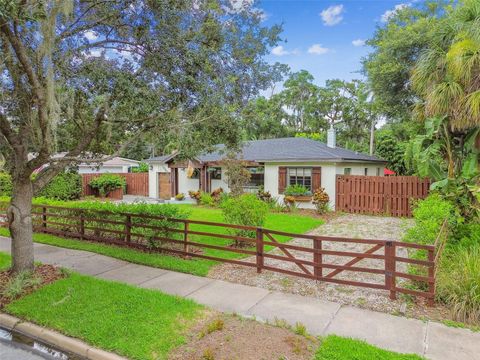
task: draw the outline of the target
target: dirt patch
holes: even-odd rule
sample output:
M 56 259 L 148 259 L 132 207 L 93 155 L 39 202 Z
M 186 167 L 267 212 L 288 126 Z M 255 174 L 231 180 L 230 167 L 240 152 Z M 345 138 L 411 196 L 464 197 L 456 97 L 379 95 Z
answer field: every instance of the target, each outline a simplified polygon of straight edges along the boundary
M 198 360 L 255 359 L 274 360 L 283 359 L 296 360 L 311 359 L 318 345 L 318 340 L 303 333 L 302 327 L 297 328 L 297 332 L 303 335 L 297 334 L 280 322 L 279 327 L 232 315 L 227 315 L 214 312 L 209 312 L 194 328 L 190 329 L 186 344 L 174 350 L 169 356 L 169 360 Z
M 23 274 L 16 277 L 12 276 L 12 272 L 8 270 L 0 272 L 0 310 L 9 303 L 22 296 L 29 294 L 43 286 L 55 281 L 66 276 L 66 274 L 58 267 L 46 264 L 37 265 L 33 274 Z

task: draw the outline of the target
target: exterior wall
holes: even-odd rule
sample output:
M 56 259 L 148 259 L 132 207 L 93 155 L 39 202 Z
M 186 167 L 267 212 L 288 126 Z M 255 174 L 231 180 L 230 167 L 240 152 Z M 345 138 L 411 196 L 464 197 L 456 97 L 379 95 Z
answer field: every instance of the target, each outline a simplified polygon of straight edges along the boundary
M 79 174 L 94 173 L 128 173 L 128 166 L 123 166 L 107 167 L 101 166 L 97 168 L 98 167 L 79 166 L 78 171 Z
M 188 191 L 195 191 L 199 190 L 199 179 L 191 179 L 187 177 L 187 173 L 185 168 L 179 168 L 178 171 L 178 192 L 180 193 L 184 193 L 187 197 L 188 195 Z
M 300 167 L 319 166 L 322 168 L 321 173 L 321 186 L 325 188 L 326 193 L 330 196 L 330 208 L 335 209 L 336 189 L 336 175 L 344 175 L 344 168 L 352 168 L 352 175 L 364 175 L 365 168 L 368 168 L 368 176 L 376 176 L 378 167 L 380 170 L 380 175 L 383 176 L 384 164 L 358 163 L 332 163 L 310 162 L 307 163 L 265 163 L 265 190 L 270 192 L 275 199 L 276 197 L 278 202 L 283 203 L 283 195 L 278 193 L 278 170 L 279 166 L 292 167 Z M 310 202 L 302 202 L 297 204 L 301 208 L 309 208 L 313 209 L 314 205 Z
M 330 198 L 330 203 L 333 209 L 334 208 L 335 202 L 335 164 L 331 163 L 310 162 L 306 163 L 265 163 L 265 191 L 269 191 L 274 198 L 276 198 L 278 203 L 283 203 L 284 194 L 278 194 L 278 169 L 280 166 L 291 167 L 310 167 L 319 166 L 322 168 L 321 173 L 321 186 L 324 187 Z M 299 202 L 298 205 L 301 208 L 314 208 L 314 205 L 310 202 Z
M 149 166 L 150 166 L 149 171 L 149 197 L 154 198 L 158 198 L 158 191 L 159 187 L 158 184 L 158 173 L 170 172 L 170 170 L 167 165 L 166 165 L 162 163 L 150 163 Z
M 351 175 L 358 175 L 365 176 L 365 168 L 367 168 L 367 176 L 377 176 L 377 169 L 379 169 L 379 176 L 384 176 L 384 164 L 354 163 L 337 163 L 337 170 L 336 174 L 340 175 L 344 175 L 344 168 L 351 168 Z

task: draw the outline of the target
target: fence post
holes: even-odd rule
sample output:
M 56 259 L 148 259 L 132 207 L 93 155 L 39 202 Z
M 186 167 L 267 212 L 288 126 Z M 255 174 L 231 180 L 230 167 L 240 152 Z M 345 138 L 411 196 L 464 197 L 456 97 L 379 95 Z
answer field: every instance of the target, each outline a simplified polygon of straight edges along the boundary
M 263 236 L 263 232 L 262 228 L 257 228 L 256 231 L 256 255 L 257 273 L 261 273 L 262 269 L 264 265 L 264 257 L 263 255 L 264 251 Z
M 125 230 L 125 241 L 128 243 L 130 243 L 131 239 L 131 229 L 132 225 L 131 220 L 131 215 L 126 215 Z
M 396 279 L 394 274 L 396 271 L 396 262 L 395 258 L 396 254 L 396 249 L 395 245 L 393 241 L 385 241 L 385 281 L 386 289 L 390 291 L 390 299 L 395 300 L 396 298 Z
M 428 260 L 434 263 L 432 264 L 434 265 L 430 265 L 428 269 L 428 275 L 429 279 L 433 282 L 429 282 L 429 292 L 431 297 L 429 297 L 427 302 L 428 306 L 434 306 L 435 294 L 435 266 L 436 268 L 434 250 L 429 248 L 428 253 Z
M 184 223 L 184 235 L 183 242 L 184 240 L 184 245 L 185 259 L 188 259 L 189 257 L 188 255 L 189 251 L 188 238 L 189 224 L 188 220 L 185 220 Z
M 314 260 L 315 265 L 320 265 L 319 267 L 315 266 L 314 269 L 314 274 L 317 279 L 322 277 L 323 275 L 323 271 L 322 264 L 323 262 L 321 253 L 314 252 Z M 314 250 L 322 250 L 322 240 L 320 239 L 315 239 L 313 240 L 314 244 Z
M 84 214 L 82 210 L 80 213 L 80 239 L 82 240 L 84 239 L 85 231 L 85 223 Z
M 47 227 L 47 211 L 46 207 L 42 207 L 42 227 L 45 228 Z

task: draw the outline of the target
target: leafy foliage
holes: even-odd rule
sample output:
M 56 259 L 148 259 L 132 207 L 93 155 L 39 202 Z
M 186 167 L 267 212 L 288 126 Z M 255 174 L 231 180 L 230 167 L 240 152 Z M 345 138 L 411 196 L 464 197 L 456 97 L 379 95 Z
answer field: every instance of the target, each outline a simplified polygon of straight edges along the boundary
M 324 188 L 319 188 L 313 193 L 312 202 L 315 206 L 318 214 L 325 214 L 329 209 L 329 201 L 330 201 L 329 197 Z
M 1 171 L 0 176 L 0 196 L 11 196 L 13 187 L 12 180 L 10 174 Z
M 244 194 L 235 198 L 231 198 L 223 202 L 222 207 L 223 216 L 226 222 L 232 224 L 250 226 L 261 227 L 264 225 L 268 211 L 268 205 L 261 201 L 253 194 Z M 255 238 L 256 234 L 254 231 L 239 229 L 232 229 L 231 231 L 236 235 L 241 236 Z M 241 241 L 236 241 L 235 246 L 244 246 L 249 245 Z
M 222 166 L 225 171 L 225 176 L 226 176 L 231 195 L 235 197 L 243 194 L 245 186 L 247 186 L 251 178 L 251 174 L 246 167 L 247 163 L 237 158 L 235 153 L 230 152 L 224 160 Z
M 413 211 L 413 216 L 415 220 L 415 225 L 407 230 L 404 237 L 404 241 L 425 244 L 433 244 L 438 236 L 441 227 L 444 221 L 447 220 L 451 231 L 454 229 L 458 220 L 456 215 L 454 206 L 448 201 L 443 199 L 437 194 L 431 194 L 426 198 L 417 202 Z
M 77 173 L 73 172 L 62 172 L 56 176 L 40 191 L 39 196 L 42 196 L 48 198 L 60 200 L 75 200 L 80 198 L 82 191 L 82 180 L 81 176 Z
M 292 185 L 290 185 L 286 187 L 284 191 L 284 195 L 289 196 L 304 196 L 312 195 L 311 191 L 306 187 L 302 185 L 296 184 Z
M 106 173 L 96 177 L 92 178 L 89 183 L 92 188 L 97 190 L 102 197 L 106 196 L 112 191 L 121 188 L 125 188 L 126 184 L 125 178 L 119 175 Z
M 144 162 L 140 162 L 139 166 L 133 167 L 132 170 L 133 173 L 144 173 L 149 171 L 149 166 L 148 164 Z
M 438 297 L 448 305 L 453 315 L 456 320 L 477 325 L 480 323 L 480 243 L 477 239 L 476 243 L 468 247 L 460 247 L 452 249 L 444 255 L 438 274 L 438 286 L 437 284 Z

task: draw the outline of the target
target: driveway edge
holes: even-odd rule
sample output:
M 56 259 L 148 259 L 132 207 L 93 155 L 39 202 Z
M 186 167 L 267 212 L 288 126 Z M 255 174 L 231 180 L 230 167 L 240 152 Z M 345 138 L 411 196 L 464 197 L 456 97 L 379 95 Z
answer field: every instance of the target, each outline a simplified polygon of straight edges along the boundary
M 118 355 L 104 350 L 93 347 L 80 340 L 66 336 L 62 334 L 23 320 L 18 318 L 4 313 L 0 313 L 0 327 L 6 328 L 8 330 L 17 332 L 62 350 L 90 360 L 127 360 L 127 358 Z

